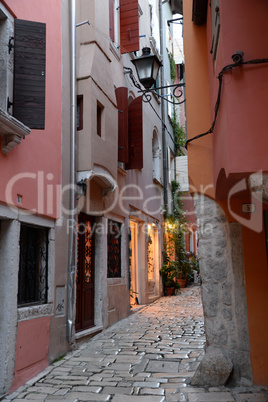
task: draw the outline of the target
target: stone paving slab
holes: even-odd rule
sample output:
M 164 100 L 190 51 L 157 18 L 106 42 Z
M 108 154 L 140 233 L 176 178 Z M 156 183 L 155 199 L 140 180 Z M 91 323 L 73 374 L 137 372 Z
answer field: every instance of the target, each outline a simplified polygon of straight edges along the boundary
M 4 401 L 24 402 L 29 401 L 66 401 L 70 402 L 89 401 L 140 402 L 268 402 L 268 388 L 256 387 L 216 388 L 202 387 L 194 387 L 188 384 L 204 354 L 205 339 L 202 307 L 199 287 L 187 287 L 175 296 L 161 298 L 152 304 L 138 309 L 127 318 L 115 324 L 84 343 L 79 343 L 78 349 L 68 354 L 62 359 L 49 367 L 14 393 L 6 397 Z

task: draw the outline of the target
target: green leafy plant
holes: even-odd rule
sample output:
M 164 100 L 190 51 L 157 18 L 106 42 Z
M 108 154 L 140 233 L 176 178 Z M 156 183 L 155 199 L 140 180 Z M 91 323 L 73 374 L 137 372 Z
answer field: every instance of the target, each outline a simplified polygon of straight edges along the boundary
M 178 181 L 172 181 L 171 185 L 173 202 L 173 214 L 167 215 L 165 217 L 165 228 L 166 226 L 164 245 L 164 263 L 160 271 L 164 285 L 164 288 L 170 277 L 181 279 L 186 279 L 189 281 L 193 280 L 193 270 L 196 266 L 197 262 L 192 258 L 185 248 L 185 234 L 188 229 L 188 224 L 183 207 L 182 198 L 183 192 L 180 191 L 180 187 Z M 170 269 L 170 276 L 166 275 L 168 268 Z M 163 274 L 161 274 L 162 269 Z
M 186 134 L 184 129 L 182 125 L 180 124 L 176 109 L 174 106 L 173 113 L 172 122 L 174 137 L 175 144 L 175 148 L 177 156 L 183 156 L 184 154 L 184 147 L 186 140 Z
M 177 275 L 178 271 L 178 267 L 175 261 L 166 261 L 166 263 L 164 263 L 160 270 L 160 274 L 162 278 L 164 288 L 164 292 L 166 293 L 166 289 L 169 287 L 179 288 L 179 285 L 175 282 Z
M 170 54 L 170 75 L 173 83 L 175 81 L 176 77 L 176 64 L 174 58 L 172 54 Z

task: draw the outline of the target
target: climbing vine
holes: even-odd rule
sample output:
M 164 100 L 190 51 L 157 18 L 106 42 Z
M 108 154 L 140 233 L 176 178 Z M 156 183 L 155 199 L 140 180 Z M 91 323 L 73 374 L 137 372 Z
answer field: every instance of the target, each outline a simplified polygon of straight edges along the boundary
M 172 123 L 174 135 L 175 148 L 177 157 L 178 156 L 183 156 L 184 154 L 184 147 L 186 139 L 186 136 L 185 131 L 182 125 L 180 124 L 176 108 L 174 106 L 173 114 Z

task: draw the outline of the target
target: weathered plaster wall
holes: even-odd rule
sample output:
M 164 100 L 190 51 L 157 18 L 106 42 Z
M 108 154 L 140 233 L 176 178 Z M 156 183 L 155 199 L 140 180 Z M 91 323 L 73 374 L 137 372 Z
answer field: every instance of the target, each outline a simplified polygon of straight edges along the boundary
M 240 223 L 228 223 L 222 209 L 212 200 L 204 196 L 195 195 L 194 202 L 196 210 L 199 240 L 198 254 L 200 259 L 200 270 L 202 282 L 202 293 L 207 341 L 207 346 L 219 349 L 223 354 L 234 366 L 229 380 L 233 383 L 243 383 L 252 381 L 252 374 L 251 369 L 246 297 L 244 273 L 243 254 L 242 232 Z
M 0 302 L 1 306 L 0 313 L 0 354 L 1 358 L 0 373 L 0 396 L 9 391 L 13 377 L 15 362 L 16 334 L 17 334 L 17 296 L 18 276 L 19 254 L 19 243 L 20 225 L 18 221 L 6 220 L 0 220 L 0 275 L 1 279 L 0 284 Z
M 45 130 L 32 130 L 24 141 L 7 155 L 0 154 L 0 167 L 1 173 L 0 184 L 0 202 L 8 202 L 53 218 L 59 218 L 60 212 L 57 203 L 56 192 L 61 182 L 61 98 L 61 5 L 59 1 L 49 0 L 44 0 L 36 6 L 36 2 L 31 0 L 8 0 L 8 5 L 17 17 L 21 19 L 46 23 L 46 103 Z M 54 198 L 52 204 L 48 192 L 48 186 L 53 190 Z M 17 205 L 17 194 L 22 195 L 22 205 Z M 10 196 L 5 192 L 9 187 Z M 15 180 L 13 184 L 11 179 Z

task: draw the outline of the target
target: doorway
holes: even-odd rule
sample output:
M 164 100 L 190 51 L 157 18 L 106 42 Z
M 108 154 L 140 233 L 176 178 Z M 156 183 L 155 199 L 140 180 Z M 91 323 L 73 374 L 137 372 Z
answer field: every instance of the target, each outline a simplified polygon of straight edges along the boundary
M 134 221 L 130 221 L 130 232 L 131 236 L 130 245 L 130 306 L 133 307 L 139 304 L 139 296 L 138 273 L 138 224 Z
M 78 218 L 77 251 L 77 262 L 76 285 L 76 319 L 75 328 L 77 332 L 87 329 L 94 326 L 94 288 L 95 266 L 95 262 L 94 258 L 95 254 L 95 235 L 94 231 L 95 227 L 95 222 L 94 218 L 81 212 Z

